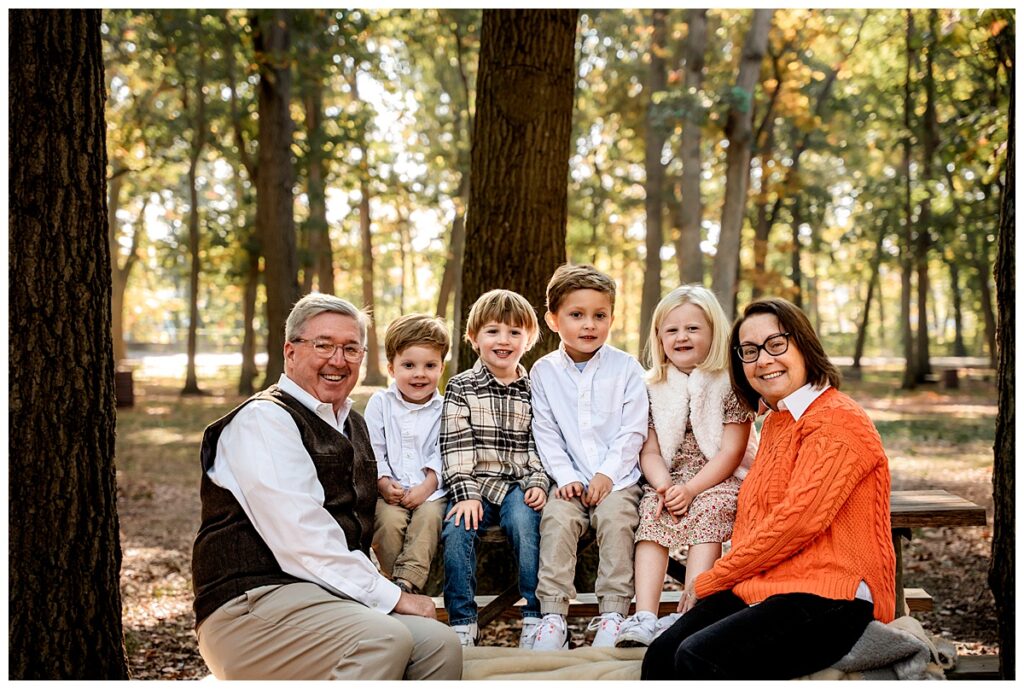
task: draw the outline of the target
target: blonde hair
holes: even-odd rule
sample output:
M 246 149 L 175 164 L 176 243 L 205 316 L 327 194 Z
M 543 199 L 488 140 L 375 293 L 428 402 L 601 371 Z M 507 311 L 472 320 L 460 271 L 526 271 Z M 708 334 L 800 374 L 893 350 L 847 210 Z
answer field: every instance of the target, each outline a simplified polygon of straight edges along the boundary
M 411 346 L 422 346 L 439 350 L 442 361 L 446 357 L 450 347 L 450 338 L 447 326 L 443 319 L 425 314 L 414 313 L 405 315 L 391 322 L 388 327 L 385 334 L 385 349 L 387 361 L 392 363 L 396 356 Z
M 520 327 L 527 331 L 528 337 L 526 351 L 530 350 L 536 343 L 539 336 L 539 326 L 535 310 L 526 298 L 515 292 L 503 289 L 494 289 L 483 294 L 473 304 L 468 315 L 465 338 L 472 343 L 480 329 L 490 322 L 500 323 L 513 327 Z
M 684 304 L 693 304 L 703 312 L 711 330 L 711 344 L 706 359 L 696 367 L 702 370 L 711 372 L 723 370 L 728 366 L 729 324 L 723 309 L 714 294 L 706 288 L 697 284 L 688 284 L 676 288 L 659 301 L 653 313 L 648 341 L 645 351 L 645 358 L 651 364 L 647 376 L 650 383 L 657 383 L 666 379 L 666 370 L 670 364 L 661 342 L 660 331 L 662 324 L 671 311 Z
M 608 295 L 613 309 L 616 295 L 616 284 L 611 277 L 588 264 L 575 265 L 567 263 L 557 267 L 550 279 L 546 289 L 546 307 L 548 312 L 555 313 L 567 295 L 574 291 L 585 289 L 593 290 Z

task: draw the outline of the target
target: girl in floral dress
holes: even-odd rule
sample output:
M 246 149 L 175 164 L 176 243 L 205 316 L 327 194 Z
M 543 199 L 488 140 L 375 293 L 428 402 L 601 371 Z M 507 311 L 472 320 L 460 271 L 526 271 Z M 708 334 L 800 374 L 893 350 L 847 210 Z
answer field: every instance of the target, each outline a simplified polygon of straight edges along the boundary
M 731 388 L 728 371 L 729 323 L 714 294 L 699 285 L 685 285 L 670 292 L 655 308 L 647 351 L 653 364 L 646 377 L 651 407 L 650 433 L 641 451 L 640 466 L 647 483 L 639 506 L 640 522 L 636 532 L 635 569 L 636 613 L 622 623 L 616 646 L 648 646 L 658 632 L 657 612 L 670 551 L 686 546 L 686 583 L 710 568 L 722 554 L 722 544 L 731 537 L 739 487 L 756 453 L 756 434 L 751 428 L 754 415 L 738 402 Z M 686 612 L 691 605 L 685 597 L 680 600 L 679 613 Z

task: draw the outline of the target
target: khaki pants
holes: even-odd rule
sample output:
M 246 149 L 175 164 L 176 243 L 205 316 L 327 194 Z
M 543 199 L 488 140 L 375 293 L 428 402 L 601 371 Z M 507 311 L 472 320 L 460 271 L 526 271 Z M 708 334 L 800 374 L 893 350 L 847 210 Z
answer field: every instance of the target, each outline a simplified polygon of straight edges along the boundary
M 371 680 L 426 679 L 455 680 L 461 678 L 462 666 L 461 648 L 454 632 L 437 621 L 415 616 L 380 613 L 354 601 L 333 595 L 315 584 L 303 583 L 257 587 L 226 603 L 205 619 L 197 630 L 200 654 L 217 679 L 300 680 Z
M 564 500 L 557 497 L 553 487 L 544 508 L 540 526 L 540 562 L 537 592 L 542 614 L 556 613 L 564 616 L 568 613 L 569 602 L 576 594 L 574 583 L 577 545 L 589 526 L 593 526 L 599 551 L 599 563 L 595 587 L 600 613 L 615 612 L 627 615 L 634 592 L 633 569 L 634 534 L 639 521 L 638 504 L 642 491 L 638 484 L 612 492 L 596 507 L 585 506 L 579 498 Z
M 375 525 L 372 546 L 384 575 L 404 579 L 422 591 L 428 577 L 432 560 L 437 551 L 446 503 L 444 499 L 425 502 L 411 511 L 403 507 L 388 504 L 378 497 L 375 513 Z

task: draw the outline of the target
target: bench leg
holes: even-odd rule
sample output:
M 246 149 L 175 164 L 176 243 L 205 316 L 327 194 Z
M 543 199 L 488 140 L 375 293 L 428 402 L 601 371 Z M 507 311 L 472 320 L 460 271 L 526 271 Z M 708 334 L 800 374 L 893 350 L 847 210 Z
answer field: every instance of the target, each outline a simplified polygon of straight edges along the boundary
M 907 612 L 903 582 L 902 536 L 899 530 L 894 530 L 892 535 L 896 561 L 895 588 L 896 599 L 895 610 L 895 617 L 901 617 L 907 615 Z
M 514 605 L 521 597 L 517 582 L 502 592 L 493 600 L 481 609 L 478 612 L 477 624 L 479 629 L 482 629 L 502 614 L 504 610 Z

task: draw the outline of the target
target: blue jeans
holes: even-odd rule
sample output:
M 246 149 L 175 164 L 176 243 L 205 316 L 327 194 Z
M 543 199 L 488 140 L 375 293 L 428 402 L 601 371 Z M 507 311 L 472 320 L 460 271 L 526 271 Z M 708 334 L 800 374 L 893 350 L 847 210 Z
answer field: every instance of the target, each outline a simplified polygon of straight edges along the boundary
M 483 498 L 483 518 L 479 524 L 480 528 L 499 524 L 514 549 L 519 568 L 519 590 L 526 602 L 522 617 L 540 617 L 540 608 L 536 593 L 539 558 L 539 527 L 541 513 L 524 504 L 524 490 L 515 484 L 506 495 L 500 507 Z M 476 570 L 479 535 L 476 530 L 467 530 L 462 521 L 456 527 L 453 517 L 445 520 L 442 533 L 445 572 L 444 585 L 444 599 L 450 625 L 469 625 L 477 620 L 477 607 L 474 599 L 477 586 Z M 449 501 L 449 511 L 456 503 Z

